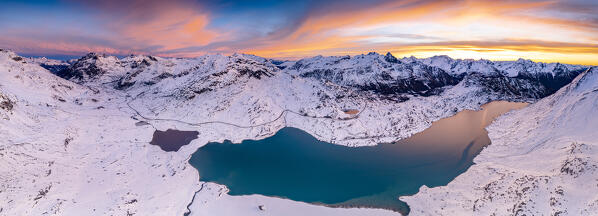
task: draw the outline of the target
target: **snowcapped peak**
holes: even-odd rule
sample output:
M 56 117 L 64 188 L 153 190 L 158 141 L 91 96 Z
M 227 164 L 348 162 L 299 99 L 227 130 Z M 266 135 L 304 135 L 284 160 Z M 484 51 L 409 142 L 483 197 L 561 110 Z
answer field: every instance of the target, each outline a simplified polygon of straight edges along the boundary
M 133 69 L 141 67 L 147 67 L 159 61 L 164 60 L 161 58 L 147 55 L 132 55 L 121 59 L 118 61 L 123 67 L 127 67 Z
M 422 61 L 426 60 L 435 61 L 445 61 L 447 62 L 452 61 L 456 61 L 450 57 L 446 55 L 437 55 L 427 58 L 421 59 Z
M 236 53 L 234 53 L 231 55 L 229 56 L 235 58 L 236 58 L 245 56 L 243 55 L 245 54 L 234 52 Z M 215 54 L 218 55 L 223 56 L 220 54 Z
M 100 54 L 93 52 L 91 52 L 87 54 L 78 59 L 77 61 L 95 61 L 112 62 L 120 60 L 115 56 L 112 56 L 104 54 Z
M 125 57 L 119 60 L 123 61 L 140 60 L 145 60 L 143 59 L 154 61 L 158 61 L 158 59 L 163 59 L 163 58 L 150 55 L 136 55 L 132 54 L 130 55 Z
M 533 63 L 531 60 L 520 58 L 519 57 L 516 61 L 516 62 L 521 63 Z
M 466 76 L 478 74 L 476 80 L 484 80 L 489 88 L 491 84 L 506 86 L 514 84 L 528 88 L 529 92 L 519 91 L 512 94 L 534 97 L 539 97 L 551 94 L 570 81 L 587 67 L 561 64 L 554 64 L 536 63 L 528 60 L 510 61 L 492 61 L 484 59 L 477 60 L 469 59 L 453 59 L 447 56 L 436 56 L 428 58 L 419 59 L 413 56 L 397 59 L 389 53 L 382 55 L 375 53 L 369 53 L 353 56 L 318 56 L 299 60 L 293 66 L 284 68 L 289 73 L 322 80 L 344 86 L 376 91 L 386 94 L 400 94 L 429 95 L 441 90 L 444 86 L 456 84 Z M 534 86 L 541 86 L 537 88 L 530 88 Z
M 397 63 L 399 62 L 398 59 L 389 52 L 387 52 L 387 53 L 384 57 L 384 59 L 388 62 L 393 63 Z
M 101 55 L 97 53 L 93 52 L 90 52 L 88 53 L 82 57 L 83 59 L 88 58 L 92 58 L 96 59 L 100 57 L 100 56 L 105 57 L 107 56 L 104 54 Z
M 251 54 L 236 53 L 230 56 L 231 59 L 244 59 L 257 62 L 267 62 L 268 60 L 268 59 L 258 56 Z
M 278 72 L 278 67 L 271 62 L 267 59 L 253 55 L 245 54 L 235 54 L 229 57 L 232 58 L 227 65 L 227 70 L 234 70 L 243 75 L 247 75 L 247 76 L 259 79 L 264 76 L 268 77 L 273 75 L 277 70 Z
M 69 62 L 72 64 L 64 69 L 55 73 L 60 77 L 74 81 L 78 83 L 82 83 L 90 81 L 97 79 L 101 77 L 105 74 L 110 73 L 121 72 L 116 68 L 120 68 L 121 61 L 117 57 L 113 56 L 108 56 L 105 54 L 99 54 L 91 52 L 76 60 Z
M 598 92 L 598 67 L 594 66 L 589 68 L 573 80 L 569 85 L 572 89 L 569 91 L 584 92 Z M 568 90 L 570 90 L 567 88 L 562 88 Z
M 404 57 L 400 59 L 401 62 L 406 63 L 411 63 L 416 62 L 419 60 L 416 57 L 412 56 L 408 57 Z
M 434 56 L 429 58 L 421 59 L 421 62 L 428 65 L 437 67 L 442 68 L 448 71 L 447 69 L 451 68 L 452 64 L 456 61 L 451 58 L 445 55 L 440 55 L 438 56 Z

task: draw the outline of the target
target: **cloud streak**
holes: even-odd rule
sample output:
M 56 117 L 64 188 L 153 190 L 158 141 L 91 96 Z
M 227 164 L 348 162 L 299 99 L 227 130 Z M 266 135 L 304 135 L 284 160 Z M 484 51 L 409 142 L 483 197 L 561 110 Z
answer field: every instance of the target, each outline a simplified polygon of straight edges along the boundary
M 268 57 L 294 59 L 307 56 L 357 54 L 372 51 L 384 52 L 390 51 L 399 56 L 427 56 L 443 54 L 455 57 L 472 58 L 508 59 L 527 58 L 544 61 L 562 61 L 572 63 L 597 64 L 598 26 L 597 3 L 591 1 L 537 0 L 520 1 L 460 0 L 403 0 L 391 1 L 383 0 L 371 1 L 349 0 L 284 2 L 274 1 L 201 1 L 185 0 L 161 1 L 120 1 L 111 0 L 107 1 L 59 1 L 44 6 L 11 2 L 0 3 L 0 12 L 6 12 L 6 16 L 0 15 L 0 46 L 25 53 L 78 54 L 89 51 L 104 52 L 115 54 L 140 53 L 167 56 L 190 57 L 208 53 L 223 53 L 244 52 Z M 18 14 L 35 14 L 30 17 Z

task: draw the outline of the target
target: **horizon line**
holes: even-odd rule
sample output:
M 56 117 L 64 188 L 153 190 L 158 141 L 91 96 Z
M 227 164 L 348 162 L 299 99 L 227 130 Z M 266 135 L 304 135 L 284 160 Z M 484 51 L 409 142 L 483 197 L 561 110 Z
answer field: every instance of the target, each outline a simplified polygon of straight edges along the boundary
M 120 54 L 115 54 L 107 52 L 81 52 L 85 54 L 42 54 L 21 52 L 17 52 L 10 49 L 0 48 L 0 50 L 5 50 L 13 52 L 20 56 L 30 58 L 43 58 L 62 61 L 67 61 L 81 58 L 89 54 L 96 54 L 116 57 L 120 59 L 130 56 L 155 56 L 163 58 L 187 59 L 191 59 L 209 55 L 216 55 L 231 56 L 237 54 L 252 55 L 266 59 L 282 61 L 298 61 L 303 59 L 312 58 L 320 56 L 325 57 L 335 57 L 348 56 L 353 57 L 373 53 L 384 56 L 383 52 L 372 51 L 370 52 L 359 52 L 359 54 L 333 55 L 323 55 L 321 54 L 308 56 L 286 57 L 265 57 L 250 53 L 240 52 L 236 52 L 229 54 L 223 52 L 217 53 L 208 53 L 191 56 L 183 56 L 179 57 L 159 54 L 144 54 L 140 53 Z M 573 65 L 594 66 L 598 66 L 598 64 L 570 63 L 556 60 L 550 61 L 541 61 L 530 58 L 525 58 L 518 56 L 513 56 L 510 58 L 499 59 L 483 58 L 484 57 L 476 58 L 464 58 L 454 57 L 450 55 L 444 54 L 435 55 L 422 57 L 423 56 L 407 55 L 396 55 L 389 51 L 386 51 L 387 55 L 389 52 L 393 57 L 401 59 L 411 58 L 422 59 L 437 57 L 447 57 L 453 60 L 470 60 L 477 61 L 484 60 L 494 62 L 509 62 L 521 60 L 527 60 L 536 63 L 542 63 L 547 64 L 556 63 Z M 357 53 L 355 52 L 346 52 L 349 53 Z

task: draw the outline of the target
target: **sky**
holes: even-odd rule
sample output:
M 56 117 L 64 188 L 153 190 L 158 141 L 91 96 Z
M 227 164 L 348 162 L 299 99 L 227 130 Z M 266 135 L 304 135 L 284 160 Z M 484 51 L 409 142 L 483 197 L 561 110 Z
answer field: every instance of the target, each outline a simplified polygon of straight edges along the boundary
M 455 58 L 502 60 L 531 59 L 536 61 L 594 65 L 598 65 L 598 0 L 520 0 L 516 1 L 480 0 L 314 0 L 301 1 L 249 0 L 228 1 L 222 0 L 130 0 L 54 0 L 44 1 L 36 0 L 24 1 L 0 0 L 0 48 L 10 49 L 23 55 L 34 56 L 76 56 L 94 52 L 116 55 L 141 54 L 176 57 L 193 57 L 205 54 L 220 53 L 224 54 L 245 53 L 271 58 L 284 59 L 295 59 L 319 55 L 354 55 L 371 52 L 390 53 L 398 57 L 412 56 L 423 57 L 446 55 Z

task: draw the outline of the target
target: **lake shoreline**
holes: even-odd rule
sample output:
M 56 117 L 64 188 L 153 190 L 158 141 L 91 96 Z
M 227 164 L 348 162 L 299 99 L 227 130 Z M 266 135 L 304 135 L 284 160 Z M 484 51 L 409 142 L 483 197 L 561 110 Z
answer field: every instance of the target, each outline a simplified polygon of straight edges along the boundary
M 215 151 L 225 151 L 224 149 L 214 150 L 226 145 L 226 148 L 236 148 L 250 142 L 253 145 L 276 136 L 283 131 L 293 129 L 283 128 L 277 132 L 274 136 L 265 138 L 261 140 L 244 140 L 240 143 L 233 143 L 230 141 L 226 141 L 222 143 L 209 143 L 198 149 L 189 160 L 189 163 L 205 175 L 200 175 L 201 181 L 214 182 L 218 184 L 226 184 L 230 191 L 228 192 L 231 196 L 248 195 L 256 194 L 270 197 L 274 197 L 313 204 L 336 208 L 362 208 L 385 209 L 401 213 L 403 215 L 408 214 L 409 208 L 407 204 L 399 200 L 399 196 L 407 196 L 415 194 L 421 186 L 425 185 L 433 187 L 438 186 L 446 185 L 459 174 L 467 170 L 468 167 L 472 165 L 473 157 L 479 153 L 483 147 L 487 145 L 482 143 L 475 146 L 475 151 L 470 152 L 470 149 L 477 138 L 466 146 L 462 152 L 456 154 L 460 160 L 458 164 L 455 167 L 455 172 L 446 173 L 444 178 L 448 177 L 449 181 L 445 181 L 439 182 L 435 180 L 430 181 L 430 183 L 418 183 L 415 185 L 410 187 L 409 192 L 405 192 L 398 193 L 391 198 L 395 200 L 389 203 L 397 202 L 395 204 L 402 207 L 395 208 L 387 206 L 383 206 L 377 205 L 375 200 L 378 196 L 384 196 L 384 193 L 381 195 L 372 194 L 374 198 L 368 198 L 363 201 L 356 200 L 355 198 L 364 197 L 368 196 L 356 195 L 351 195 L 356 197 L 345 201 L 337 202 L 331 200 L 339 200 L 339 198 L 332 197 L 327 201 L 316 201 L 312 199 L 320 199 L 321 197 L 316 197 L 309 195 L 303 195 L 299 196 L 293 195 L 293 192 L 288 192 L 288 194 L 275 194 L 285 190 L 283 186 L 273 190 L 267 186 L 263 185 L 257 190 L 262 190 L 262 192 L 250 192 L 241 190 L 233 184 L 231 185 L 232 182 L 236 182 L 236 184 L 246 184 L 241 181 L 235 180 L 222 180 L 227 177 L 226 171 L 222 173 L 222 171 L 206 171 L 205 169 L 212 170 L 212 168 L 202 167 L 197 167 L 204 163 L 211 163 L 206 161 L 200 162 L 194 160 L 197 160 L 196 154 L 202 151 L 202 149 L 210 148 Z M 395 148 L 392 146 L 403 146 L 407 144 L 408 149 L 421 151 L 418 148 L 423 146 L 417 145 L 410 146 L 408 145 L 414 141 L 409 141 L 412 139 L 416 139 L 430 132 L 427 130 L 435 128 L 437 124 L 442 124 L 442 122 L 449 121 L 460 116 L 465 116 L 483 113 L 483 118 L 475 120 L 477 121 L 481 120 L 481 123 L 477 129 L 481 129 L 487 138 L 487 133 L 484 128 L 493 121 L 497 117 L 506 112 L 526 106 L 528 103 L 520 103 L 500 101 L 495 101 L 482 105 L 478 111 L 469 110 L 464 110 L 450 117 L 444 118 L 434 122 L 432 124 L 429 128 L 419 133 L 417 133 L 405 139 L 400 140 L 394 144 L 380 144 L 372 146 L 356 147 L 348 147 L 342 146 L 342 148 L 354 149 L 348 151 L 353 151 L 356 149 L 364 149 L 368 148 L 370 149 L 365 151 L 366 157 L 376 158 L 372 156 L 372 151 L 384 150 L 384 147 L 391 146 L 390 148 Z M 265 164 L 261 168 L 245 174 L 239 174 L 244 176 L 257 182 L 263 181 L 267 181 L 268 177 L 257 181 L 254 175 L 269 175 L 260 169 L 267 169 Z M 253 153 L 268 157 L 275 155 L 276 154 L 268 154 L 267 151 L 272 150 L 261 146 L 261 150 L 252 152 L 246 149 L 238 150 L 240 149 L 234 150 L 237 154 L 241 153 L 245 155 Z M 245 172 L 245 169 L 255 169 L 255 167 L 235 168 L 236 164 L 230 165 L 231 170 L 232 169 L 237 171 L 234 171 L 235 175 Z M 417 163 L 412 167 L 407 166 L 407 169 L 414 169 L 416 174 L 417 174 L 422 167 L 431 166 L 425 163 L 418 165 Z M 221 172 L 223 176 L 219 177 L 206 175 L 206 172 Z M 309 136 L 310 142 L 325 143 L 319 140 L 303 131 L 301 131 Z M 503 106 L 508 106 L 512 106 L 512 108 L 495 112 L 489 109 L 500 109 Z M 293 149 L 300 152 L 305 150 L 300 149 L 305 146 L 302 144 L 298 146 L 291 146 L 291 148 L 297 148 L 299 149 Z M 335 169 L 342 168 L 342 165 L 340 166 L 334 162 L 327 161 L 327 163 L 334 164 L 334 166 L 328 166 L 331 167 L 335 167 Z M 214 155 L 214 158 L 227 157 L 228 153 Z M 384 181 L 383 185 L 395 185 L 392 187 L 397 187 L 395 183 L 387 183 L 392 181 Z M 317 160 L 327 160 L 325 159 L 331 155 L 320 156 Z M 258 157 L 247 161 L 243 161 L 243 163 L 252 163 L 253 160 L 259 160 Z M 303 189 L 309 189 L 308 185 L 303 184 L 299 182 L 298 185 L 306 188 Z M 322 194 L 329 194 L 329 192 L 323 191 L 313 191 Z M 290 167 L 296 166 L 296 164 L 290 162 L 286 164 Z M 366 166 L 378 167 L 379 164 L 370 164 Z M 302 137 L 304 134 L 295 135 L 291 134 L 290 136 Z M 273 161 L 281 162 L 282 158 L 276 158 Z M 285 150 L 283 149 L 277 149 L 277 154 Z M 349 188 L 358 188 L 351 185 L 345 185 Z M 395 174 L 400 172 L 395 171 L 393 175 L 398 176 L 402 174 Z M 372 182 L 366 182 L 364 186 L 368 186 Z M 385 202 L 389 202 L 390 198 L 385 198 Z M 317 185 L 317 182 L 311 182 L 314 184 L 309 186 Z M 213 157 L 208 155 L 203 155 L 203 157 Z M 467 119 L 467 123 L 473 120 L 471 119 Z M 222 162 L 215 162 L 214 164 L 221 164 Z M 350 182 L 355 186 L 357 182 Z M 293 158 L 292 154 L 286 156 Z M 277 170 L 279 174 L 283 169 Z M 342 173 L 335 173 L 341 175 L 347 175 Z M 352 177 L 346 176 L 345 180 Z M 247 187 L 253 187 L 250 183 Z M 376 179 L 372 179 L 369 181 L 376 181 Z M 369 204 L 363 203 L 365 202 L 372 202 Z M 280 138 L 277 142 L 282 142 Z M 303 171 L 305 175 L 308 171 Z M 347 204 L 344 202 L 349 202 L 352 204 Z M 426 141 L 426 139 L 420 139 L 418 140 L 422 140 Z M 454 157 L 450 157 L 449 159 L 454 159 Z M 351 161 L 343 161 L 349 163 Z M 369 168 L 360 170 L 368 170 Z M 352 172 L 356 174 L 360 172 Z M 328 184 L 332 186 L 336 184 Z M 361 192 L 364 194 L 369 192 Z M 203 172 L 199 169 L 204 169 Z M 294 130 L 300 130 L 295 128 L 294 128 Z M 329 144 L 332 145 L 339 146 L 334 144 Z M 432 163 L 438 163 L 433 161 L 432 161 Z M 330 152 L 330 149 L 326 150 Z M 383 159 L 381 162 L 385 162 Z M 407 162 L 411 162 L 408 159 Z M 386 170 L 392 170 L 391 168 Z M 281 184 L 279 181 L 277 184 Z M 264 192 L 266 191 L 272 191 L 270 192 Z M 484 140 L 478 141 L 483 142 Z M 331 152 L 336 152 L 337 150 Z M 405 157 L 409 157 L 404 155 L 403 155 Z M 379 176 L 383 175 L 377 174 Z M 277 178 L 273 176 L 272 178 Z M 281 182 L 288 181 L 285 180 Z M 264 164 L 271 163 L 269 162 Z M 376 149 L 376 147 L 380 148 Z M 394 177 L 400 179 L 400 178 Z

